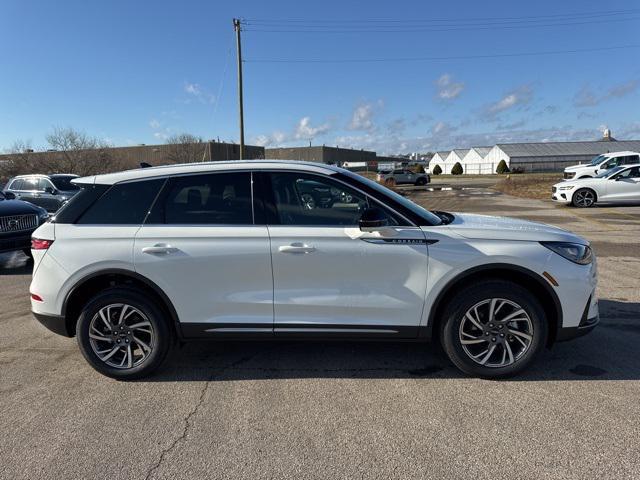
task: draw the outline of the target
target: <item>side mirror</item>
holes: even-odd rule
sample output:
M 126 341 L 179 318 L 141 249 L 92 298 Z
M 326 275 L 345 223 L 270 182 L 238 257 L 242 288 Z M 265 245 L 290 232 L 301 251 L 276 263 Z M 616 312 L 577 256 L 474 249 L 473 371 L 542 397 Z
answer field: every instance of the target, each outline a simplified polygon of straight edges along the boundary
M 45 187 L 45 193 L 52 194 L 50 195 L 55 195 L 56 193 L 55 189 L 52 187 Z
M 14 200 L 16 197 L 14 193 L 10 192 L 4 192 L 4 196 L 6 200 Z
M 362 214 L 359 223 L 359 227 L 361 231 L 370 232 L 388 225 L 388 219 L 384 212 L 377 208 L 367 208 Z

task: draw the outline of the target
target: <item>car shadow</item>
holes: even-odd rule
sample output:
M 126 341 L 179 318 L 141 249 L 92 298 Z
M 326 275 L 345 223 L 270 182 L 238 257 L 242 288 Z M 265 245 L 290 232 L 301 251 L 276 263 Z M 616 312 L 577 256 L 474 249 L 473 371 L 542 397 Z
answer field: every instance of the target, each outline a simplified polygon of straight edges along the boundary
M 174 351 L 165 368 L 159 373 L 144 381 L 223 381 L 324 378 L 329 379 L 446 379 L 466 377 L 451 364 L 437 345 L 417 343 L 337 342 L 271 342 L 208 342 L 188 343 Z M 510 381 L 607 380 L 640 380 L 640 358 L 637 345 L 640 340 L 640 304 L 613 300 L 600 300 L 601 324 L 590 335 L 568 342 L 557 343 L 552 349 L 546 349 L 529 369 Z
M 0 253 L 0 276 L 11 275 L 31 275 L 33 268 L 33 260 L 21 252 L 10 252 L 6 253 Z

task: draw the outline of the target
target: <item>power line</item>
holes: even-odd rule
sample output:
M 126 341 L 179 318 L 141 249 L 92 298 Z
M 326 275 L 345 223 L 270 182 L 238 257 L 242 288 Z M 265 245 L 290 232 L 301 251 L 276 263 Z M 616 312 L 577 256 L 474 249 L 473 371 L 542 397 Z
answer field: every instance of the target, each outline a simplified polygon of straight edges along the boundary
M 533 28 L 561 27 L 624 22 L 635 21 L 640 20 L 640 16 L 606 19 L 599 19 L 580 21 L 546 23 L 506 24 L 461 24 L 453 25 L 428 27 L 412 26 L 387 26 L 383 28 L 371 28 L 367 26 L 360 26 L 354 25 L 347 28 L 340 26 L 335 27 L 325 26 L 320 27 L 308 26 L 304 28 L 298 28 L 298 25 L 293 28 L 281 27 L 275 27 L 251 28 L 252 23 L 246 23 L 250 28 L 244 28 L 244 31 L 251 32 L 280 33 L 310 33 L 333 34 L 388 33 L 417 33 L 463 31 L 484 30 L 501 30 Z
M 556 55 L 606 51 L 627 49 L 640 48 L 640 44 L 615 46 L 580 49 L 530 52 L 471 55 L 445 56 L 398 57 L 362 59 L 257 59 L 246 59 L 242 62 L 249 63 L 350 63 L 373 63 L 396 62 L 428 61 L 447 60 L 483 59 L 492 58 L 524 57 L 535 56 Z
M 314 23 L 318 24 L 327 23 L 333 23 L 337 24 L 342 23 L 348 24 L 361 23 L 399 23 L 404 24 L 414 22 L 424 22 L 428 23 L 439 22 L 449 22 L 453 21 L 460 22 L 485 21 L 524 20 L 548 19 L 574 17 L 573 18 L 617 15 L 639 13 L 640 9 L 628 9 L 624 10 L 612 10 L 585 12 L 545 15 L 541 15 L 510 17 L 472 17 L 462 18 L 458 17 L 444 18 L 414 19 L 365 19 L 361 18 L 353 19 L 253 19 L 243 19 L 243 23 Z

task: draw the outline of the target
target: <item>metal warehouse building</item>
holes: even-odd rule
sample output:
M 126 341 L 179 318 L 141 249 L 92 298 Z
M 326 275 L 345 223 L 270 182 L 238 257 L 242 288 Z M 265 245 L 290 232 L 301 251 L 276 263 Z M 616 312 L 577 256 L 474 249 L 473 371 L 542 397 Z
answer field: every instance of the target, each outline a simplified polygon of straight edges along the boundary
M 357 150 L 324 146 L 310 146 L 306 147 L 276 148 L 269 148 L 265 149 L 265 158 L 270 159 L 293 160 L 299 160 L 329 164 L 341 166 L 345 163 L 375 162 L 377 157 L 375 151 Z
M 580 163 L 586 163 L 595 156 L 604 153 L 620 151 L 640 151 L 640 141 L 587 141 L 583 142 L 564 142 L 530 143 L 496 144 L 485 156 L 481 167 L 483 171 L 494 173 L 500 161 L 504 160 L 510 169 L 520 168 L 527 172 L 559 171 L 570 165 Z M 475 173 L 471 171 L 467 173 Z

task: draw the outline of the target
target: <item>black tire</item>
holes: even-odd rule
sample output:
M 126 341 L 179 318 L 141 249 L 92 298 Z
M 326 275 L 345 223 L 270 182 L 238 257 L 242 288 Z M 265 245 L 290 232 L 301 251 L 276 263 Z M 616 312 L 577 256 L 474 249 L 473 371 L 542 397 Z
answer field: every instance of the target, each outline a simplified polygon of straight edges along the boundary
M 588 208 L 592 207 L 596 204 L 597 200 L 597 196 L 596 192 L 589 188 L 580 188 L 573 194 L 572 199 L 572 205 L 577 208 Z
M 546 343 L 548 332 L 548 324 L 543 310 L 538 299 L 527 290 L 515 283 L 499 280 L 490 280 L 477 285 L 465 288 L 461 293 L 450 301 L 445 309 L 440 332 L 441 345 L 449 358 L 461 371 L 469 375 L 490 379 L 506 378 L 516 375 L 528 367 Z M 466 352 L 461 340 L 462 334 L 461 324 L 467 312 L 481 302 L 492 298 L 501 299 L 513 302 L 526 312 L 530 320 L 532 329 L 530 342 L 528 348 L 523 350 L 520 357 L 514 356 L 513 363 L 503 366 L 493 366 L 481 365 Z M 492 334 L 487 337 L 487 346 L 497 346 L 489 341 L 493 338 Z M 495 354 L 499 358 L 501 350 L 497 350 Z M 514 342 L 514 338 L 510 338 L 509 342 Z M 515 342 L 509 345 L 519 345 Z M 496 348 L 505 348 L 500 345 Z
M 93 297 L 83 308 L 78 319 L 76 329 L 77 342 L 82 353 L 89 364 L 98 372 L 109 377 L 121 380 L 131 380 L 146 377 L 158 369 L 165 360 L 173 343 L 172 330 L 169 325 L 169 320 L 163 312 L 161 308 L 149 300 L 141 293 L 134 289 L 114 287 L 106 290 Z M 150 342 L 151 351 L 140 363 L 129 368 L 118 368 L 109 365 L 99 358 L 91 344 L 89 334 L 91 322 L 102 308 L 113 304 L 126 304 L 141 312 L 151 325 L 152 336 Z
M 423 186 L 427 184 L 427 179 L 423 177 L 421 177 L 417 179 L 415 183 L 416 186 Z

